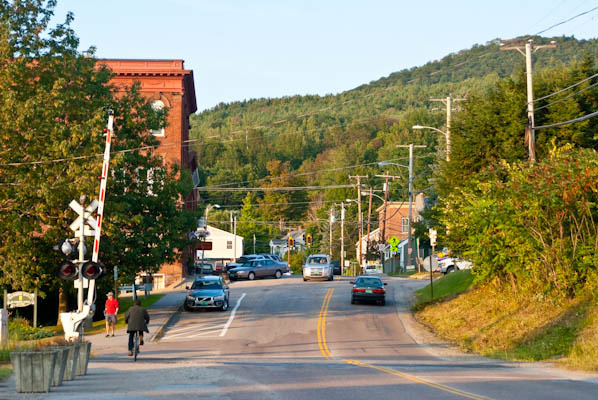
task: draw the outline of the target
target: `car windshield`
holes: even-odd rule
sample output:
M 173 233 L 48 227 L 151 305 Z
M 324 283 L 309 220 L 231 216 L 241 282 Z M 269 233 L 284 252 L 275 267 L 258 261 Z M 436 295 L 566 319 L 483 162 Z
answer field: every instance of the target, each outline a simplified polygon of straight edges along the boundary
M 327 264 L 328 262 L 327 258 L 325 257 L 310 257 L 307 263 L 310 264 Z
M 220 281 L 208 281 L 198 280 L 200 281 L 195 281 L 192 286 L 191 289 L 221 289 L 222 287 Z
M 249 258 L 245 257 L 241 257 L 239 258 L 238 258 L 236 262 L 240 264 L 244 264 L 249 262 L 250 260 Z
M 382 287 L 382 282 L 380 279 L 374 278 L 360 278 L 356 281 L 355 286 L 360 287 Z

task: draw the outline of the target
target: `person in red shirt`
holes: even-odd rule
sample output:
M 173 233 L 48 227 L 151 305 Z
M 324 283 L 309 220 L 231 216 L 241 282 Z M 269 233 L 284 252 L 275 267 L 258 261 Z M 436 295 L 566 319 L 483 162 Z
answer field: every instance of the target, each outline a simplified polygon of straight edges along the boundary
M 114 332 L 114 328 L 117 320 L 116 316 L 118 312 L 119 306 L 117 299 L 114 298 L 113 292 L 109 292 L 107 295 L 107 299 L 105 305 L 106 334 L 106 338 L 110 336 L 110 330 L 111 332 L 111 336 L 115 336 Z

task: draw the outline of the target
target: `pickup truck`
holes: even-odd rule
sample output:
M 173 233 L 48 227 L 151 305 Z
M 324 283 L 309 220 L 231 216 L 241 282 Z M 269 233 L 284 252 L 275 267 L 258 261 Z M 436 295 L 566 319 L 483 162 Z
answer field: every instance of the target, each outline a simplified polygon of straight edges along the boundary
M 473 264 L 469 261 L 451 257 L 444 257 L 442 258 L 438 258 L 438 265 L 434 272 L 441 272 L 445 274 L 454 272 L 458 270 L 471 269 Z

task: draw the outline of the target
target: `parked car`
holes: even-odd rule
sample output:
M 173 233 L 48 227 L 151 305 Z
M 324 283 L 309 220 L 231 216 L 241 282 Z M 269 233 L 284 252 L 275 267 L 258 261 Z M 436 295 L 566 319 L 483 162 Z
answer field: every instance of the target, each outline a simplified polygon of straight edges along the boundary
M 207 263 L 196 263 L 195 266 L 195 274 L 202 275 L 210 275 L 215 273 L 215 270 L 211 264 Z
M 257 278 L 274 277 L 277 279 L 281 278 L 284 270 L 283 266 L 273 260 L 265 259 L 259 259 L 257 260 L 249 261 L 241 266 L 233 268 L 229 271 L 229 277 L 231 281 L 242 279 L 246 279 L 253 280 Z
M 261 256 L 265 258 L 265 259 L 269 259 L 274 261 L 280 265 L 282 269 L 283 273 L 285 273 L 289 272 L 289 267 L 288 262 L 284 261 L 282 261 L 280 257 L 278 255 L 267 253 L 261 253 L 256 255 L 257 256 Z
M 367 264 L 365 267 L 365 274 L 369 275 L 373 274 L 377 274 L 379 272 L 378 270 L 381 265 L 377 264 Z
M 438 258 L 438 265 L 435 270 L 435 272 L 441 272 L 445 274 L 451 273 L 457 270 L 471 269 L 473 264 L 469 261 L 451 257 Z
M 353 286 L 351 294 L 351 304 L 355 304 L 360 301 L 375 302 L 381 305 L 385 305 L 385 295 L 386 291 L 384 288 L 385 285 L 379 277 L 367 276 L 359 276 L 356 281 L 352 281 Z
M 334 279 L 334 270 L 332 262 L 331 264 L 330 256 L 325 254 L 315 254 L 308 257 L 303 268 L 303 280 L 305 281 L 313 279 L 319 279 L 330 280 L 330 281 Z
M 341 266 L 339 261 L 333 261 L 331 262 L 333 266 L 333 271 L 334 275 L 342 275 L 342 273 Z
M 233 262 L 229 263 L 225 266 L 225 272 L 227 272 L 231 270 L 232 269 L 240 267 L 251 261 L 261 260 L 265 260 L 265 257 L 264 257 L 260 255 L 247 255 L 240 257 Z
M 197 278 L 190 287 L 185 287 L 188 291 L 184 303 L 184 309 L 187 311 L 203 308 L 216 308 L 225 312 L 229 307 L 229 288 L 224 281 L 221 276 L 216 276 L 208 275 L 206 276 L 202 276 Z

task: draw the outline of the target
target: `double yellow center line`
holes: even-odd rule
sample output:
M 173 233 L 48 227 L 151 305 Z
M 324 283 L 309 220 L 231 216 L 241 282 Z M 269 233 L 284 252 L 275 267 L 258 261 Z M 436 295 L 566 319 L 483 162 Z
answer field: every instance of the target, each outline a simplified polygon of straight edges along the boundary
M 343 360 L 348 364 L 358 366 L 364 368 L 370 368 L 399 377 L 446 392 L 454 394 L 467 399 L 477 400 L 488 399 L 488 398 L 470 393 L 432 382 L 421 379 L 413 375 L 387 368 L 361 362 L 357 360 Z M 324 358 L 329 359 L 333 359 L 326 341 L 326 331 L 325 329 L 327 313 L 334 289 L 330 287 L 327 291 L 322 304 L 318 319 L 317 336 L 319 349 Z
M 331 359 L 332 357 L 329 349 L 327 345 L 326 338 L 325 330 L 326 318 L 327 312 L 334 289 L 333 288 L 329 288 L 326 293 L 325 297 L 323 301 L 318 320 L 317 336 L 318 340 L 318 345 L 323 356 L 327 359 Z

